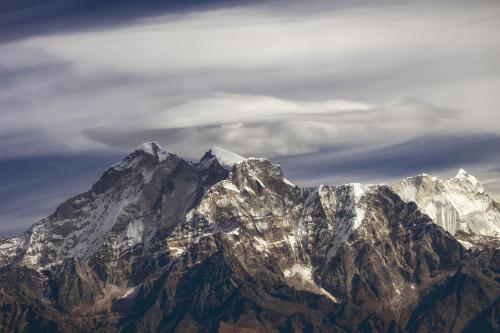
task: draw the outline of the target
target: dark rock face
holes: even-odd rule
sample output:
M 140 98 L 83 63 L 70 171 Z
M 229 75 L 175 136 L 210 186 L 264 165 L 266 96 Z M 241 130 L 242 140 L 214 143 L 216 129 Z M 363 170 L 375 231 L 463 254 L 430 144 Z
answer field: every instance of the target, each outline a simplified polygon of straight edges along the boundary
M 38 223 L 21 237 L 0 241 L 0 331 L 11 332 L 376 332 L 499 332 L 500 252 L 490 245 L 466 250 L 457 239 L 423 213 L 415 203 L 404 201 L 390 187 L 353 185 L 298 188 L 285 179 L 280 168 L 263 159 L 246 159 L 227 169 L 227 157 L 222 164 L 216 154 L 208 153 L 196 164 L 163 151 L 154 143 L 134 152 L 119 164 L 109 169 L 90 191 L 73 197 L 61 205 L 54 214 Z

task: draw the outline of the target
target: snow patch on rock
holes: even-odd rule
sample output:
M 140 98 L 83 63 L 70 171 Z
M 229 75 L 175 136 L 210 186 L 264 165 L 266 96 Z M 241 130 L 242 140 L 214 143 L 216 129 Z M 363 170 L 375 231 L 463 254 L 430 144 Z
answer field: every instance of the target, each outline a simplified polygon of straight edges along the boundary
M 290 280 L 291 284 L 295 287 L 301 290 L 306 290 L 312 292 L 316 294 L 320 294 L 325 296 L 331 300 L 336 303 L 340 303 L 338 299 L 336 298 L 323 288 L 321 287 L 314 281 L 313 276 L 314 269 L 311 265 L 307 266 L 299 263 L 295 263 L 294 265 L 284 270 L 283 273 L 284 277 Z

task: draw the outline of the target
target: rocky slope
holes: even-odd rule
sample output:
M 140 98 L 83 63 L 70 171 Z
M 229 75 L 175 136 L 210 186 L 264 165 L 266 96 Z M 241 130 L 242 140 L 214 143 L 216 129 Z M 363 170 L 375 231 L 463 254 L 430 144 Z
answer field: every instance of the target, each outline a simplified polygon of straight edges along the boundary
M 498 239 L 498 205 L 485 194 L 481 186 L 462 172 L 451 181 L 421 180 L 424 176 L 407 179 L 392 186 L 355 184 L 301 188 L 289 182 L 279 167 L 265 159 L 245 158 L 219 148 L 207 152 L 199 162 L 190 162 L 166 152 L 157 143 L 146 143 L 107 171 L 89 191 L 75 196 L 59 206 L 55 212 L 19 237 L 0 241 L 0 330 L 7 332 L 381 332 L 430 332 L 499 331 L 500 256 L 493 242 L 484 242 L 485 238 Z M 467 250 L 457 239 L 465 243 L 465 233 L 472 248 Z M 482 240 L 472 247 L 471 237 Z

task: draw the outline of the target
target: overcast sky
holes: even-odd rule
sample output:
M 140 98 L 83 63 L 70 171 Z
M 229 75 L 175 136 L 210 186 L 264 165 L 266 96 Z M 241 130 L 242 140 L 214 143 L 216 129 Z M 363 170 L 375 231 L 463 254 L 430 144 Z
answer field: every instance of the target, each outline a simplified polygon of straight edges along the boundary
M 424 172 L 449 178 L 462 166 L 478 177 L 495 196 L 500 190 L 500 1 L 240 1 L 188 1 L 181 4 L 160 1 L 6 0 L 0 7 L 0 234 L 16 234 L 52 211 L 61 200 L 90 186 L 108 166 L 144 141 L 157 140 L 169 151 L 196 160 L 214 144 L 247 156 L 266 156 L 281 164 L 290 179 L 300 184 L 360 182 L 386 182 Z

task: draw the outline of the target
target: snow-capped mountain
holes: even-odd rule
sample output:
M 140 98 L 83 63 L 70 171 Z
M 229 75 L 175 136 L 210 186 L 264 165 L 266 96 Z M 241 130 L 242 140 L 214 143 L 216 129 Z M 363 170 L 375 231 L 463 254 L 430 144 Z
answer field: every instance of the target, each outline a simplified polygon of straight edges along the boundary
M 489 196 L 476 178 L 461 168 L 455 177 L 448 180 L 443 180 L 424 174 L 403 180 L 393 185 L 392 189 L 404 200 L 408 202 L 415 202 L 423 212 L 427 214 L 437 224 L 458 238 L 464 246 L 469 247 L 486 242 L 494 242 L 498 248 L 498 239 L 500 235 L 500 205 Z
M 263 158 L 245 158 L 221 148 L 212 148 L 196 163 L 165 151 L 155 142 L 143 144 L 119 163 L 109 168 L 91 189 L 64 202 L 47 218 L 39 222 L 19 237 L 0 240 L 0 328 L 9 331 L 56 331 L 247 332 L 304 331 L 340 332 L 353 331 L 457 331 L 495 328 L 498 310 L 500 257 L 494 241 L 499 235 L 498 204 L 487 195 L 477 180 L 462 171 L 454 178 L 445 182 L 428 176 L 409 178 L 391 186 L 354 184 L 300 188 L 286 179 L 280 167 Z M 448 310 L 451 304 L 457 309 L 452 313 Z M 472 249 L 467 251 L 458 240 Z M 462 302 L 463 297 L 474 302 Z

